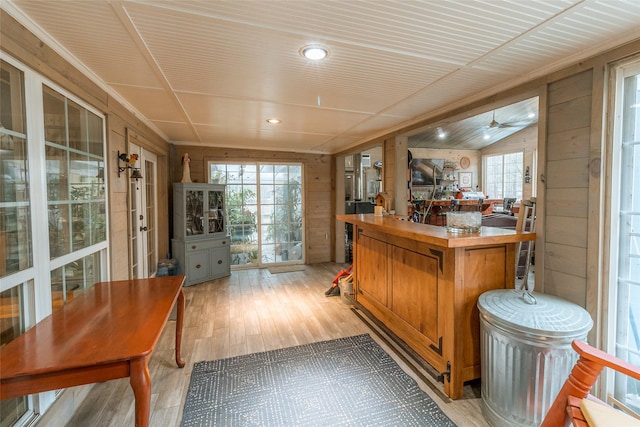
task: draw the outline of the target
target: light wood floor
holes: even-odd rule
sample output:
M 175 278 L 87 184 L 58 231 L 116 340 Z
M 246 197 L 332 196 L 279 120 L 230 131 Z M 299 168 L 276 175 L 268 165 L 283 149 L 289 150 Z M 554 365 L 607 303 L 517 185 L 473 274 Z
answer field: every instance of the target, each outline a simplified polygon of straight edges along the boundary
M 343 265 L 328 263 L 306 266 L 304 271 L 274 274 L 265 269 L 234 271 L 230 277 L 185 288 L 186 306 L 182 354 L 187 363 L 184 369 L 177 368 L 174 359 L 175 321 L 168 322 L 150 362 L 150 370 L 152 381 L 151 426 L 178 426 L 180 422 L 192 366 L 197 361 L 218 359 L 364 333 L 368 333 L 393 356 L 396 360 L 440 406 L 458 426 L 488 426 L 481 413 L 480 400 L 470 386 L 465 386 L 466 398 L 451 402 L 442 393 L 442 387 L 418 366 L 373 326 L 362 320 L 360 315 L 338 297 L 325 297 L 324 293 L 331 285 L 333 278 Z M 134 398 L 127 378 L 96 384 L 92 389 L 67 426 L 133 426 Z

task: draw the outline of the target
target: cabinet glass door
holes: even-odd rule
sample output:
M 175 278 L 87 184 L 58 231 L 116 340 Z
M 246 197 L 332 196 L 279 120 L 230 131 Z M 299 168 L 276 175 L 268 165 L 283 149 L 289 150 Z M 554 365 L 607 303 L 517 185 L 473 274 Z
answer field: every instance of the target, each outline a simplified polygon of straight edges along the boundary
M 208 220 L 209 224 L 208 231 L 210 233 L 219 233 L 224 232 L 224 191 L 208 191 L 208 209 L 209 207 Z
M 185 235 L 199 235 L 204 234 L 203 218 L 204 198 L 204 191 L 200 190 L 187 190 L 185 194 L 185 201 L 186 231 Z

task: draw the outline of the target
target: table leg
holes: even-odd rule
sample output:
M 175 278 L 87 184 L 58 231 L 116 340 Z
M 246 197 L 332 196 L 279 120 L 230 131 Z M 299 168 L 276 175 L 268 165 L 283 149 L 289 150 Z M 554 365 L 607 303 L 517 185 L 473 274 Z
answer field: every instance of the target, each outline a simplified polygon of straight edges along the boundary
M 177 365 L 181 368 L 185 366 L 185 361 L 181 357 L 181 342 L 182 338 L 183 322 L 185 306 L 185 301 L 184 292 L 181 288 L 176 305 L 177 303 L 176 328 L 176 336 L 175 349 L 176 353 L 175 356 Z
M 151 390 L 151 382 L 148 367 L 148 357 L 141 357 L 131 360 L 130 365 L 130 384 L 133 390 L 135 399 L 135 427 L 148 427 L 149 423 Z

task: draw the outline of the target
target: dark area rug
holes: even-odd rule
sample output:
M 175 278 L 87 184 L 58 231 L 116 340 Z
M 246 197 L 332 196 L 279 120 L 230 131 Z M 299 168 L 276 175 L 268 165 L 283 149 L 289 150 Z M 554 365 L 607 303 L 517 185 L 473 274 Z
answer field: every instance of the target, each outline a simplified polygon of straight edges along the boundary
M 194 366 L 186 399 L 181 427 L 201 426 L 398 426 L 456 426 L 436 404 L 368 334 L 213 361 L 198 362 Z

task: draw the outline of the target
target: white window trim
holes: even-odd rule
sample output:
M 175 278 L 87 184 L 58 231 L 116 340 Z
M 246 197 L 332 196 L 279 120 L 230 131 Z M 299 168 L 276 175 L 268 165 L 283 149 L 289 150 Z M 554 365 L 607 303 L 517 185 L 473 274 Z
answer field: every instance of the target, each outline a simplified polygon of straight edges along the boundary
M 37 221 L 42 212 L 48 212 L 46 197 L 37 197 L 46 193 L 46 176 L 42 171 L 46 170 L 44 143 L 44 121 L 33 119 L 43 117 L 43 84 L 47 86 L 101 118 L 103 122 L 103 132 L 105 172 L 109 164 L 108 147 L 106 136 L 106 115 L 76 96 L 0 50 L 0 59 L 22 71 L 24 76 L 25 106 L 26 128 L 29 172 L 29 193 L 32 241 L 37 241 L 37 236 L 48 236 L 48 230 L 46 221 Z M 16 286 L 23 286 L 24 298 L 24 320 L 26 330 L 52 313 L 51 298 L 51 272 L 57 264 L 66 260 L 66 256 L 50 261 L 49 245 L 33 243 L 32 248 L 33 266 L 2 278 L 0 292 Z M 31 422 L 34 416 L 44 413 L 55 401 L 58 392 L 52 391 L 29 396 L 29 409 L 19 422 Z M 73 252 L 71 258 L 76 259 L 101 250 L 101 263 L 106 268 L 101 268 L 102 280 L 109 280 L 109 254 L 110 238 L 108 231 L 104 242 Z M 109 197 L 108 180 L 104 180 L 105 190 L 106 229 L 109 230 Z M 39 267 L 38 262 L 47 264 Z
M 603 261 L 604 281 L 601 301 L 598 316 L 601 323 L 599 331 L 603 333 L 602 344 L 605 352 L 616 355 L 616 329 L 618 321 L 618 286 L 619 256 L 620 214 L 621 204 L 620 195 L 622 158 L 621 154 L 622 120 L 623 97 L 621 95 L 625 77 L 640 73 L 640 55 L 621 63 L 613 64 L 609 69 L 608 85 L 610 98 L 608 103 L 610 110 L 608 126 L 605 127 L 605 133 L 606 143 L 609 148 L 606 152 L 610 153 L 611 158 L 606 175 L 610 181 L 605 185 L 609 196 L 609 205 L 606 209 L 606 219 L 609 223 L 608 227 L 604 224 L 600 233 L 603 246 L 602 251 L 609 254 Z M 615 382 L 614 377 L 616 373 L 611 370 L 605 370 L 604 380 L 597 389 L 597 395 L 602 398 L 607 394 L 613 394 Z

